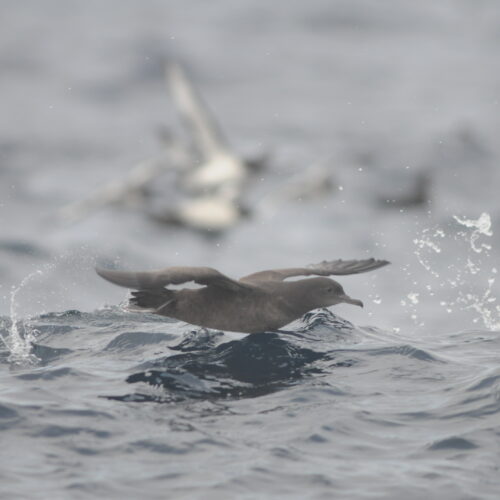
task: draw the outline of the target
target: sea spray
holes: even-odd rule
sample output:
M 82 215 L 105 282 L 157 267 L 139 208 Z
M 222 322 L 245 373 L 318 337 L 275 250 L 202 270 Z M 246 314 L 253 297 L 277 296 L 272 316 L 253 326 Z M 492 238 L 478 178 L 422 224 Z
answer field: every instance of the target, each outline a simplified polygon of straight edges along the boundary
M 25 277 L 17 287 L 13 287 L 10 296 L 10 326 L 7 337 L 0 337 L 9 353 L 8 361 L 15 364 L 30 364 L 38 361 L 38 359 L 32 352 L 32 344 L 36 337 L 37 331 L 30 326 L 29 321 L 20 318 L 18 312 L 18 306 L 17 295 L 28 283 L 36 277 L 43 274 L 42 270 L 36 270 Z
M 22 279 L 19 285 L 12 287 L 10 294 L 10 323 L 3 325 L 0 341 L 4 344 L 9 353 L 8 361 L 15 364 L 37 363 L 39 359 L 32 353 L 32 345 L 38 333 L 31 325 L 29 318 L 50 310 L 56 310 L 57 308 L 70 309 L 73 305 L 68 297 L 68 287 L 80 288 L 82 281 L 81 275 L 92 276 L 95 259 L 90 252 L 86 254 L 77 253 L 70 251 L 53 258 L 53 260 L 33 271 Z M 76 277 L 68 284 L 68 277 L 73 275 Z M 88 251 L 85 246 L 81 250 Z M 25 295 L 23 301 L 21 295 Z
M 475 323 L 481 321 L 486 328 L 494 330 L 500 328 L 500 306 L 495 304 L 496 300 L 493 289 L 496 279 L 497 270 L 493 265 L 486 278 L 486 282 L 481 291 L 477 291 L 478 285 L 484 277 L 492 246 L 480 238 L 493 236 L 490 214 L 482 213 L 476 220 L 453 215 L 453 219 L 461 226 L 459 230 L 450 227 L 446 230 L 440 227 L 426 228 L 413 241 L 416 247 L 414 253 L 419 263 L 428 273 L 429 278 L 433 281 L 425 287 L 430 296 L 434 297 L 437 290 L 449 292 L 454 291 L 446 300 L 440 300 L 439 303 L 448 314 L 461 310 L 471 310 L 478 314 L 471 320 Z M 455 245 L 465 244 L 466 255 L 462 263 L 459 259 L 455 262 L 438 263 L 438 257 L 445 258 L 447 254 L 446 245 Z M 411 292 L 400 302 L 407 309 L 416 324 L 418 320 L 416 306 L 419 302 L 411 299 L 419 296 L 415 292 Z
M 480 217 L 476 220 L 470 219 L 462 219 L 457 216 L 452 216 L 459 224 L 468 228 L 472 228 L 471 234 L 469 235 L 464 231 L 458 233 L 465 237 L 469 237 L 471 248 L 475 253 L 480 253 L 484 250 L 491 251 L 491 245 L 484 243 L 476 244 L 477 241 L 482 235 L 490 237 L 493 235 L 491 228 L 491 219 L 488 213 L 482 213 Z

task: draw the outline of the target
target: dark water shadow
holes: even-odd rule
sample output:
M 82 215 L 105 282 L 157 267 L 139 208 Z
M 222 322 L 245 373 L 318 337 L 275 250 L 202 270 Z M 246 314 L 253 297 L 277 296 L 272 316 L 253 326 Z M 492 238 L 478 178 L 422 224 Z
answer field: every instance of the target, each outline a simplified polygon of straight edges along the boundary
M 349 333 L 353 327 L 328 311 L 322 311 L 305 316 L 296 330 L 250 334 L 242 339 L 221 343 L 223 333 L 206 330 L 188 333 L 177 345 L 169 348 L 180 353 L 141 365 L 140 370 L 127 377 L 127 383 L 142 383 L 159 390 L 164 394 L 137 393 L 110 397 L 121 401 L 134 402 L 156 401 L 167 402 L 191 399 L 247 398 L 268 394 L 292 385 L 309 376 L 323 373 L 323 368 L 335 366 L 335 351 L 334 346 L 338 335 Z M 350 365 L 342 362 L 343 367 Z

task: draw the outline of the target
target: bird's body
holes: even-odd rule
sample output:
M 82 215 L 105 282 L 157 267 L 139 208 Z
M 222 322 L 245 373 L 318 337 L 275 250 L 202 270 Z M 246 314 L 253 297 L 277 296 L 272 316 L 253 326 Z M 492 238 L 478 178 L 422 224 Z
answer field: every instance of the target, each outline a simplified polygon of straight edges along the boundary
M 389 262 L 370 259 L 359 261 L 339 261 L 326 262 L 305 268 L 279 269 L 259 272 L 242 278 L 238 281 L 231 279 L 212 268 L 186 267 L 174 267 L 152 272 L 132 272 L 97 270 L 98 274 L 112 283 L 137 290 L 132 295 L 131 304 L 136 308 L 149 311 L 200 326 L 214 329 L 252 333 L 279 329 L 312 309 L 334 305 L 343 302 L 362 306 L 362 302 L 346 295 L 341 285 L 330 278 L 318 277 L 286 282 L 287 277 L 306 275 L 354 274 L 371 270 L 387 264 Z M 205 286 L 201 288 L 174 290 L 164 287 L 169 284 L 179 284 L 192 281 Z
M 214 295 L 209 289 L 205 288 L 175 292 L 175 299 L 159 311 L 160 314 L 178 319 L 189 323 L 214 329 L 236 331 L 251 333 L 273 329 L 277 329 L 289 322 L 287 314 L 288 307 L 284 300 L 271 301 L 271 292 L 263 288 L 246 290 L 240 293 L 235 293 L 228 290 L 222 290 Z M 264 318 L 273 317 L 271 323 Z
M 215 294 L 207 287 L 196 289 L 187 289 L 174 292 L 176 298 L 157 311 L 160 314 L 197 325 L 215 329 L 252 333 L 278 329 L 305 314 L 310 308 L 307 303 L 307 297 L 303 297 L 304 303 L 294 302 L 295 294 L 290 295 L 290 283 L 277 282 L 257 284 L 238 293 L 228 290 L 221 290 Z M 288 293 L 284 294 L 279 290 L 286 287 Z
M 160 214 L 152 214 L 151 218 L 157 222 L 189 227 L 197 230 L 215 233 L 225 230 L 237 223 L 243 216 L 244 210 L 233 201 L 218 195 L 209 194 L 190 199 L 180 204 L 175 210 L 164 212 Z

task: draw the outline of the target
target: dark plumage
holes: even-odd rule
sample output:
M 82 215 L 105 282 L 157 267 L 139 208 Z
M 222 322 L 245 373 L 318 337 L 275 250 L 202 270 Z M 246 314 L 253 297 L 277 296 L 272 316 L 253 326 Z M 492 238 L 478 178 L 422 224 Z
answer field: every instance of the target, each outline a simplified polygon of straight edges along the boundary
M 356 274 L 373 270 L 388 264 L 385 260 L 368 259 L 344 261 L 340 259 L 304 267 L 262 271 L 244 277 L 236 281 L 211 268 L 205 267 L 172 267 L 150 272 L 133 272 L 95 269 L 100 276 L 117 285 L 134 289 L 130 303 L 135 307 L 204 327 L 239 332 L 252 333 L 279 329 L 312 309 L 346 303 L 363 306 L 361 301 L 348 297 L 339 283 L 324 276 Z M 191 281 L 204 286 L 197 289 L 172 290 L 164 287 Z M 322 276 L 294 281 L 285 281 L 288 277 L 313 275 Z

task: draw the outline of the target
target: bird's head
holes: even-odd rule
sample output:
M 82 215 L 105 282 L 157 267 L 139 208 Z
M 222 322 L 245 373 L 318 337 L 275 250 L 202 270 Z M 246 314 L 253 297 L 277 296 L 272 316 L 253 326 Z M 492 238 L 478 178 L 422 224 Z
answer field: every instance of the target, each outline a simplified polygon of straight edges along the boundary
M 349 297 L 345 292 L 342 286 L 337 282 L 328 278 L 319 277 L 317 278 L 307 279 L 307 285 L 308 299 L 314 306 L 314 308 L 327 307 L 341 303 L 346 303 L 363 307 L 362 301 Z

